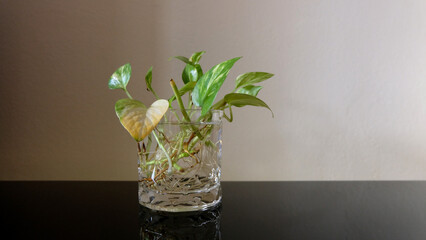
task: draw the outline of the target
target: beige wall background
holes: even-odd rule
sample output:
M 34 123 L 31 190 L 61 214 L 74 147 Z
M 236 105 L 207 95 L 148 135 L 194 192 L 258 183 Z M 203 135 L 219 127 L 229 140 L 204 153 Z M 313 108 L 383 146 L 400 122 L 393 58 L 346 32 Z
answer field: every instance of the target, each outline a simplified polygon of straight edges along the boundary
M 275 111 L 274 119 L 266 109 L 256 108 L 234 109 L 235 123 L 224 123 L 223 180 L 363 180 L 426 179 L 426 1 L 277 1 L 226 0 L 206 1 L 135 1 L 128 0 L 22 1 L 0 0 L 0 134 L 0 180 L 136 180 L 136 150 L 133 141 L 119 124 L 113 109 L 115 101 L 124 95 L 120 92 L 107 90 L 107 80 L 117 67 L 127 62 L 133 65 L 133 75 L 129 87 L 134 95 L 148 103 L 154 100 L 144 89 L 144 74 L 150 66 L 154 66 L 154 86 L 161 96 L 169 97 L 172 93 L 167 81 L 172 77 L 178 80 L 183 66 L 178 60 L 168 61 L 169 56 L 187 55 L 200 50 L 207 51 L 201 62 L 205 69 L 231 57 L 244 56 L 234 67 L 222 89 L 231 89 L 236 76 L 247 71 L 265 71 L 275 73 L 275 77 L 265 83 L 259 95 Z

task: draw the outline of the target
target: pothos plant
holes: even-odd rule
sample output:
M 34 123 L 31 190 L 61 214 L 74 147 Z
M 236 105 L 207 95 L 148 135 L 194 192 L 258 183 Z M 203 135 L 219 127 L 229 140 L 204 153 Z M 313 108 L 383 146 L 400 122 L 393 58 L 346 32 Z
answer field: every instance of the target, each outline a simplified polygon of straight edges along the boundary
M 146 180 L 155 182 L 161 175 L 165 175 L 166 168 L 169 174 L 174 170 L 181 173 L 185 170 L 178 163 L 181 158 L 194 158 L 196 163 L 200 163 L 196 155 L 200 149 L 196 147 L 197 143 L 210 144 L 207 139 L 211 131 L 209 127 L 198 128 L 192 124 L 190 131 L 184 130 L 174 137 L 179 139 L 171 139 L 156 127 L 168 109 L 174 110 L 171 104 L 176 100 L 183 118 L 177 120 L 183 123 L 191 121 L 187 109 L 200 109 L 201 113 L 198 119 L 199 122 L 210 122 L 213 110 L 222 110 L 225 118 L 230 122 L 234 121 L 232 107 L 256 106 L 270 109 L 268 105 L 257 97 L 262 87 L 257 84 L 271 78 L 274 74 L 263 72 L 249 72 L 238 76 L 235 81 L 235 88 L 221 99 L 215 102 L 216 97 L 230 70 L 241 57 L 236 57 L 218 64 L 204 73 L 200 64 L 201 58 L 205 51 L 195 52 L 190 58 L 179 56 L 173 57 L 186 63 L 182 73 L 182 87 L 178 88 L 174 80 L 170 80 L 170 85 L 173 91 L 173 95 L 168 100 L 160 98 L 152 87 L 152 66 L 148 71 L 145 77 L 146 88 L 157 100 L 149 107 L 137 100 L 133 99 L 127 88 L 131 73 L 131 64 L 126 64 L 117 69 L 110 78 L 108 85 L 110 89 L 120 89 L 124 91 L 128 98 L 118 100 L 115 105 L 115 111 L 121 123 L 137 143 L 140 163 L 140 167 L 148 172 L 152 170 L 152 176 Z M 164 153 L 164 159 L 153 159 L 149 152 L 152 141 L 151 135 L 155 138 L 157 145 Z M 165 166 L 163 172 L 155 172 L 150 166 L 161 163 Z M 188 94 L 188 104 L 184 105 L 181 97 Z

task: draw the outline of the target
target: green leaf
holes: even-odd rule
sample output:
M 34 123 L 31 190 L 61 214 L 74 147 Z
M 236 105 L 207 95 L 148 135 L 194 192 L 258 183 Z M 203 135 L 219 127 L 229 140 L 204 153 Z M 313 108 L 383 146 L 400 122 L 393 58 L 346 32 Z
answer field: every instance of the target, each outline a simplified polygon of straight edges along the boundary
M 184 62 L 184 63 L 193 65 L 193 64 L 187 57 L 181 56 L 174 56 L 174 58 L 178 59 Z
M 155 92 L 152 87 L 152 73 L 153 67 L 150 67 L 150 68 L 146 74 L 145 78 L 147 89 L 147 90 L 152 92 L 157 99 L 159 98 Z
M 198 64 L 202 56 L 205 52 L 206 51 L 199 51 L 201 52 L 197 52 L 192 55 L 189 60 L 190 61 L 195 64 Z
M 196 82 L 190 82 L 186 84 L 180 89 L 179 90 L 179 96 L 182 96 L 189 91 L 193 90 L 196 84 Z M 169 98 L 169 100 L 168 100 L 170 104 L 176 99 L 176 96 L 172 96 L 174 97 Z
M 225 99 L 222 98 L 222 99 L 215 103 L 211 108 L 212 109 L 220 109 L 226 105 L 226 103 Z
M 258 83 L 266 80 L 274 76 L 274 74 L 263 72 L 249 72 L 238 76 L 236 80 L 236 85 L 235 89 L 249 85 L 256 83 Z
M 264 107 L 270 110 L 272 114 L 273 117 L 274 115 L 272 111 L 267 104 L 258 98 L 257 97 L 246 94 L 238 93 L 231 93 L 226 95 L 225 95 L 224 99 L 228 104 L 234 106 L 239 107 L 248 106 L 246 105 L 255 106 Z
M 188 59 L 187 57 L 181 56 L 175 56 L 174 58 L 178 59 L 186 63 L 186 65 L 182 73 L 182 79 L 185 84 L 191 81 L 197 81 L 203 74 L 203 72 L 200 65 L 198 64 L 202 56 L 205 52 L 206 51 L 202 51 L 192 54 L 192 56 Z M 195 73 L 194 69 L 195 70 L 197 71 Z
M 189 82 L 195 82 L 197 81 L 199 77 L 197 68 L 195 66 L 188 64 L 187 63 L 182 73 L 182 79 L 185 84 L 186 84 Z
M 151 66 L 149 70 L 147 72 L 145 77 L 146 85 L 148 90 L 151 90 L 152 88 L 151 83 L 152 85 L 152 73 L 153 67 Z
M 131 65 L 128 63 L 127 63 L 116 70 L 111 77 L 108 83 L 108 87 L 111 89 L 121 89 L 125 90 L 130 78 L 131 74 Z
M 200 78 L 203 74 L 202 68 L 201 68 L 200 64 L 196 64 L 195 66 L 197 70 L 198 74 L 198 78 Z
M 233 66 L 235 62 L 242 57 L 238 57 L 226 61 L 219 64 L 213 67 L 204 74 L 198 81 L 192 93 L 192 99 L 194 104 L 202 108 L 201 116 L 202 115 L 206 114 L 210 109 L 216 97 L 219 90 L 227 76 L 230 70 Z
M 264 87 L 260 86 L 249 85 L 238 89 L 236 92 L 237 93 L 247 94 L 253 96 L 257 97 L 258 92 Z

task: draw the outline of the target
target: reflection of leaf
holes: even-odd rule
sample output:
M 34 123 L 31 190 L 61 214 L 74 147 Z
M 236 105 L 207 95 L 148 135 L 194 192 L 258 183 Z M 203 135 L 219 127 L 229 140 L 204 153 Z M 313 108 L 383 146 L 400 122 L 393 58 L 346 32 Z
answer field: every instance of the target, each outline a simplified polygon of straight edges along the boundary
M 151 133 L 151 132 L 159 122 L 168 109 L 169 105 L 168 101 L 162 99 L 155 101 L 148 109 L 144 104 L 139 101 L 131 99 L 121 99 L 116 102 L 115 107 L 116 113 L 119 118 L 122 125 L 130 134 L 137 142 L 142 141 L 145 137 Z
M 196 84 L 196 82 L 190 82 L 186 84 L 180 89 L 179 90 L 179 96 L 182 96 L 189 91 L 193 90 Z M 172 97 L 168 99 L 169 103 L 172 103 L 176 98 L 176 96 L 172 96 Z
M 240 93 L 231 93 L 226 95 L 225 95 L 224 99 L 228 104 L 234 106 L 239 107 L 248 106 L 246 105 L 255 106 L 264 107 L 270 110 L 273 117 L 273 113 L 272 111 L 267 104 L 258 98 L 254 96 L 249 95 Z
M 192 93 L 192 98 L 195 105 L 202 107 L 202 111 L 201 115 L 206 114 L 210 109 L 214 101 L 219 90 L 227 76 L 230 70 L 236 61 L 240 59 L 240 56 L 226 61 L 219 64 L 213 67 L 204 74 L 198 81 Z
M 192 81 L 195 82 L 197 81 L 199 77 L 198 72 L 195 66 L 188 64 L 187 63 L 182 73 L 182 79 L 185 84 Z
M 127 63 L 116 70 L 111 77 L 108 83 L 108 87 L 111 89 L 121 89 L 125 90 L 130 78 L 131 74 L 131 65 L 128 63 Z
M 274 76 L 273 74 L 264 72 L 249 72 L 238 76 L 236 80 L 236 89 L 242 87 L 256 83 L 258 83 L 266 80 Z
M 239 88 L 236 92 L 236 93 L 240 93 L 247 94 L 253 96 L 255 96 L 256 97 L 258 93 L 262 88 L 262 86 L 259 86 L 249 85 L 242 88 Z

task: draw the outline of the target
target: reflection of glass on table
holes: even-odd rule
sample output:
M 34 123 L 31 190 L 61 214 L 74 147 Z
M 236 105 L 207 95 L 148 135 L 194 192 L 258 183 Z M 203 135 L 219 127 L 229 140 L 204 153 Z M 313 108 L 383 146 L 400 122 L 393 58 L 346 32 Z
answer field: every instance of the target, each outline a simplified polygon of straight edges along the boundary
M 176 213 L 155 211 L 142 206 L 140 206 L 139 215 L 140 239 L 146 240 L 147 239 L 186 239 L 190 240 L 194 239 L 218 240 L 221 239 L 220 229 L 221 205 L 205 211 L 186 212 Z

